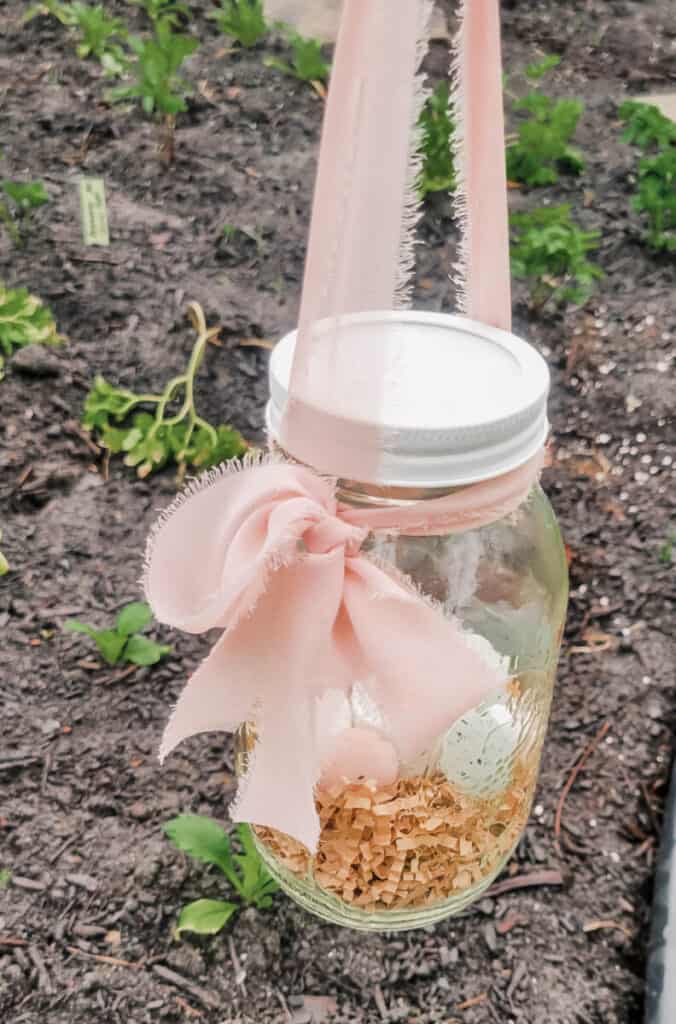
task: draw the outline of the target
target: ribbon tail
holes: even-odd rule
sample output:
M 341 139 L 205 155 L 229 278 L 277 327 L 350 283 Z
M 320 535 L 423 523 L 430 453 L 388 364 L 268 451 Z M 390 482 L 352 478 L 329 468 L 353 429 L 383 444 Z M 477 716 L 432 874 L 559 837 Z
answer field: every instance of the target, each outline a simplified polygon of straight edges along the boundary
M 346 688 L 349 682 L 339 646 L 333 639 L 340 606 L 344 576 L 344 557 L 342 549 L 323 555 L 306 554 L 300 561 L 274 571 L 253 615 L 242 618 L 235 628 L 227 631 L 222 642 L 222 700 L 234 688 L 236 694 L 245 689 L 254 695 L 256 707 L 254 718 L 258 738 L 233 811 L 233 819 L 278 829 L 305 844 L 311 850 L 317 849 L 319 822 L 314 802 L 314 790 L 320 770 L 315 723 L 315 698 L 326 687 Z
M 228 682 L 227 646 L 231 638 L 223 636 L 192 676 L 186 685 L 166 726 L 160 746 L 160 761 L 164 760 L 179 743 L 196 734 L 213 731 L 233 731 L 250 716 L 254 699 L 251 688 L 243 678 L 235 676 L 234 681 Z
M 404 761 L 420 755 L 461 716 L 477 705 L 504 682 L 502 675 L 468 644 L 458 623 L 445 617 L 441 611 L 387 572 L 363 557 L 350 560 L 346 577 L 345 602 L 363 661 L 369 690 L 385 716 L 389 733 Z
M 282 692 L 275 699 L 267 701 L 255 724 L 260 734 L 251 758 L 250 767 L 240 784 L 240 790 L 230 811 L 232 819 L 267 826 L 286 833 L 304 844 L 312 853 L 316 852 L 319 840 L 320 824 L 314 801 L 314 789 L 319 777 L 319 764 L 315 741 L 311 702 L 299 695 L 294 699 Z

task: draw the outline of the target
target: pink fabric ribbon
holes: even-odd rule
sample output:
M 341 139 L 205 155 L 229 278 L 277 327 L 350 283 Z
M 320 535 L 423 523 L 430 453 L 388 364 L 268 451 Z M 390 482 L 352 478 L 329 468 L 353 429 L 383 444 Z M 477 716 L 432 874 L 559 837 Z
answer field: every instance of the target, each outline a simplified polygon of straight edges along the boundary
M 253 722 L 258 739 L 232 813 L 233 819 L 280 829 L 315 851 L 320 833 L 313 792 L 322 772 L 372 773 L 383 778 L 396 774 L 397 765 L 419 756 L 457 719 L 501 684 L 495 670 L 467 642 L 459 624 L 417 592 L 410 580 L 372 561 L 361 549 L 371 526 L 392 529 L 408 518 L 417 531 L 464 530 L 517 509 L 536 478 L 540 463 L 535 459 L 528 467 L 446 497 L 383 513 L 338 506 L 334 484 L 302 466 L 268 460 L 236 470 L 228 466 L 204 478 L 164 513 L 149 539 L 145 585 L 148 600 L 159 620 L 194 634 L 221 627 L 222 636 L 188 682 L 167 725 L 161 745 L 162 759 L 190 735 L 215 730 L 234 731 L 245 722 Z M 357 681 L 378 713 L 376 725 L 349 721 L 350 696 Z M 348 708 L 347 731 L 334 735 L 326 710 Z

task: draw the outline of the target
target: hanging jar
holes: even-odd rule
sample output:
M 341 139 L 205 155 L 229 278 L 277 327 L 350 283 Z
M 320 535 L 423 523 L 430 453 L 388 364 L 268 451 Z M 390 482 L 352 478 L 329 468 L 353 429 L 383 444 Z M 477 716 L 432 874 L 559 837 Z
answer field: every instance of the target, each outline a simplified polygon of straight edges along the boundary
M 463 232 L 463 316 L 399 310 L 411 268 L 416 166 L 409 128 L 417 123 L 422 95 L 414 82 L 428 4 L 410 0 L 392 20 L 390 0 L 345 0 L 328 99 L 298 331 L 282 339 L 270 357 L 269 453 L 203 476 L 163 514 L 148 543 L 145 589 L 158 620 L 196 634 L 220 627 L 223 634 L 188 682 L 164 731 L 161 757 L 196 732 L 237 732 L 239 787 L 230 816 L 249 824 L 267 867 L 290 897 L 326 920 L 364 930 L 393 930 L 426 925 L 459 911 L 485 891 L 510 857 L 528 819 L 550 707 L 567 598 L 566 560 L 556 520 L 539 483 L 547 434 L 548 367 L 536 351 L 511 331 L 504 160 L 495 160 L 495 144 L 504 154 L 498 0 L 464 0 L 457 56 L 463 146 L 457 151 Z
M 271 873 L 292 898 L 329 921 L 362 929 L 387 930 L 425 925 L 461 910 L 487 888 L 511 856 L 528 818 L 550 707 L 567 598 L 567 566 L 559 529 L 550 505 L 537 480 L 546 432 L 547 365 L 531 346 L 512 335 L 456 316 L 416 313 L 360 314 L 343 323 L 342 345 L 357 361 L 365 343 L 380 345 L 383 363 L 404 373 L 406 389 L 394 375 L 376 423 L 370 410 L 337 400 L 337 409 L 314 409 L 317 431 L 331 434 L 341 452 L 336 495 L 344 516 L 371 527 L 360 549 L 364 556 L 405 579 L 458 630 L 458 661 L 438 662 L 435 670 L 452 709 L 468 649 L 475 655 L 480 698 L 450 722 L 436 687 L 431 697 L 416 687 L 415 664 L 402 714 L 415 720 L 421 703 L 431 698 L 440 709 L 438 732 L 408 761 L 392 740 L 387 711 L 377 699 L 389 680 L 356 679 L 343 695 L 317 699 L 321 772 L 315 796 L 321 827 L 316 853 L 277 829 L 255 828 L 258 847 Z M 286 401 L 295 334 L 280 341 L 270 363 L 269 433 L 276 439 Z M 376 431 L 384 452 L 378 480 L 355 481 L 352 467 Z M 239 735 L 240 770 L 245 771 L 255 732 L 246 727 Z

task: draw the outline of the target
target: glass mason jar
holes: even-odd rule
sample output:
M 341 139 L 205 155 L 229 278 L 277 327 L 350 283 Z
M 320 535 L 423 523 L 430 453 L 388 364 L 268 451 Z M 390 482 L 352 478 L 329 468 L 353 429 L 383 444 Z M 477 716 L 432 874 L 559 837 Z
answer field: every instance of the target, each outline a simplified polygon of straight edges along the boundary
M 511 857 L 529 816 L 549 713 L 567 601 L 567 565 L 561 537 L 551 506 L 537 482 L 515 511 L 479 528 L 433 535 L 374 529 L 361 551 L 403 574 L 463 630 L 465 640 L 496 670 L 496 691 L 440 732 L 435 742 L 412 762 L 399 764 L 395 779 L 384 786 L 368 779 L 320 781 L 315 796 L 321 827 L 318 851 L 313 855 L 295 839 L 270 829 L 253 826 L 257 846 L 272 875 L 292 899 L 327 921 L 363 930 L 397 930 L 427 925 L 462 910 L 489 886 Z M 464 490 L 447 467 L 448 484 L 441 486 L 437 470 L 433 487 L 402 486 L 401 473 L 396 484 L 339 479 L 337 497 L 344 505 L 363 508 L 401 508 Z M 353 725 L 378 726 L 378 711 L 357 679 L 349 696 Z M 468 333 L 472 324 L 459 318 L 419 314 L 395 314 L 399 323 L 410 318 L 416 329 L 433 323 L 449 331 Z M 239 767 L 243 770 L 256 737 L 247 726 L 239 736 Z M 453 664 L 438 665 L 453 690 Z M 278 356 L 271 369 L 274 384 L 280 373 Z M 533 453 L 520 448 L 521 461 Z

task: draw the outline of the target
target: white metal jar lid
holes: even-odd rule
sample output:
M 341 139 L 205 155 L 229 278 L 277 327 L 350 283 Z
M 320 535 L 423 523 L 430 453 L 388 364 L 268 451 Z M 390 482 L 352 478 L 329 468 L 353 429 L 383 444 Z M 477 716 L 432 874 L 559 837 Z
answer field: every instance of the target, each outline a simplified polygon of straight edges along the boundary
M 391 487 L 444 487 L 465 484 L 495 477 L 524 463 L 544 445 L 548 431 L 546 406 L 550 375 L 545 361 L 530 344 L 512 334 L 459 316 L 415 311 L 392 311 L 351 315 L 340 319 L 340 364 L 346 369 L 321 405 L 304 404 L 305 422 L 332 441 L 332 465 L 312 465 L 316 470 L 342 478 Z M 273 350 L 269 370 L 271 395 L 266 415 L 269 438 L 283 446 L 282 419 L 287 400 L 296 331 L 285 336 Z M 373 389 L 368 386 L 366 353 L 374 351 L 370 346 L 378 346 L 378 363 L 384 371 L 377 409 L 373 402 Z M 356 468 L 363 464 L 359 454 L 365 444 L 372 445 L 377 435 L 379 452 L 377 477 L 365 481 Z M 332 326 L 328 321 L 318 325 L 312 358 L 322 360 L 322 331 L 328 339 Z M 326 359 L 335 358 L 333 347 L 326 345 Z M 292 456 L 306 462 L 302 452 L 290 451 Z

